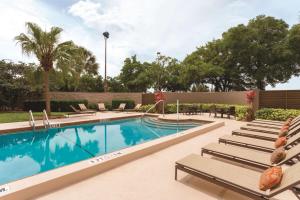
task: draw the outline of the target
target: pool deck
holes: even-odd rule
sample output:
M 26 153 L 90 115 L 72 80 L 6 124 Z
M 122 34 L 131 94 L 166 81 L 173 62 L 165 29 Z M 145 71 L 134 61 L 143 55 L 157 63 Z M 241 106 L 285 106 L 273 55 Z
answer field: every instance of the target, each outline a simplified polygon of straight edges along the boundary
M 66 118 L 51 119 L 50 122 L 56 124 L 54 123 L 58 123 L 62 125 L 73 125 L 83 123 L 94 122 L 98 122 L 102 120 L 113 119 L 125 118 L 139 116 L 141 115 L 141 113 L 127 112 L 98 112 L 95 114 L 89 115 L 83 114 L 85 115 L 71 115 L 70 117 Z M 26 122 L 2 123 L 0 125 L 0 133 L 13 132 L 33 129 L 31 128 L 28 121 Z M 43 120 L 35 120 L 36 128 L 44 128 L 43 121 Z
M 174 165 L 175 161 L 191 153 L 196 153 L 200 155 L 201 147 L 211 142 L 216 142 L 219 137 L 225 134 L 230 134 L 232 131 L 247 123 L 233 120 L 224 119 L 209 117 L 206 115 L 188 116 L 180 115 L 180 118 L 187 118 L 220 121 L 224 121 L 226 125 L 205 134 L 200 135 L 147 156 L 143 157 L 77 183 L 37 198 L 37 200 L 67 199 L 78 200 L 86 199 L 93 200 L 103 199 L 110 200 L 145 200 L 162 199 L 183 200 L 181 199 L 197 200 L 201 199 L 210 200 L 224 199 L 229 200 L 247 200 L 248 198 L 239 194 L 218 186 L 214 185 L 197 178 L 179 171 L 178 181 L 174 181 Z M 290 200 L 297 199 L 292 192 L 288 191 L 273 198 L 279 200 Z M 134 115 L 126 113 L 108 113 L 101 113 L 101 118 Z M 165 115 L 170 119 L 176 119 L 177 115 Z M 87 119 L 93 118 L 95 116 L 88 116 Z

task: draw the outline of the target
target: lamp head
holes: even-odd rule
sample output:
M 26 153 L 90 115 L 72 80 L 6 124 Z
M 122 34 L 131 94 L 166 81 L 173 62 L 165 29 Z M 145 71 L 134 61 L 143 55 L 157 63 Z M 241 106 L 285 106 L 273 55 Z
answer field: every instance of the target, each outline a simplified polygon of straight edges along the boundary
M 109 37 L 109 32 L 104 32 L 103 35 L 107 40 Z

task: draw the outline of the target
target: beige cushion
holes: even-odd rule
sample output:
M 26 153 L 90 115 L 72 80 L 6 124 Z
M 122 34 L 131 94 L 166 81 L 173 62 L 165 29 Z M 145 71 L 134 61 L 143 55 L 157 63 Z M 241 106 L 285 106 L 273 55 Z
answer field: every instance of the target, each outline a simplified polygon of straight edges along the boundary
M 286 155 L 285 151 L 283 147 L 280 147 L 273 151 L 272 155 L 271 153 L 271 157 L 270 160 L 272 164 L 276 164 L 283 160 L 286 156 Z

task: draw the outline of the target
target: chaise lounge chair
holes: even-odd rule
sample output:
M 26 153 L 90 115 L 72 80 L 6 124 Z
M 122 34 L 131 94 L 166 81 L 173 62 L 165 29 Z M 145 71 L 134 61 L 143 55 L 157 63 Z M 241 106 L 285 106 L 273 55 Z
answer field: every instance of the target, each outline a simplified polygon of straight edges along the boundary
M 98 106 L 98 110 L 101 111 L 107 111 L 107 110 L 104 103 L 98 103 L 97 106 Z
M 278 125 L 280 126 L 284 124 L 286 122 L 284 121 L 278 121 L 272 120 L 268 120 L 256 119 L 258 120 L 254 120 L 250 123 L 262 124 L 271 125 L 279 126 Z M 293 123 L 298 120 L 300 119 L 300 115 L 296 117 L 292 120 L 292 124 Z
M 284 123 L 280 124 L 271 124 L 259 123 L 255 122 L 254 122 L 247 123 L 247 126 L 251 126 L 262 127 L 267 128 L 280 129 Z M 291 123 L 291 126 L 293 126 L 300 123 L 300 117 L 296 117 L 298 118 L 293 119 Z
M 225 135 L 219 138 L 219 143 L 229 144 L 237 146 L 241 146 L 241 147 L 253 149 L 261 151 L 269 152 L 273 152 L 275 149 L 274 141 L 271 141 L 263 140 L 255 138 L 243 137 L 232 135 Z M 287 140 L 287 144 L 284 147 L 286 150 L 297 144 L 300 140 L 300 135 L 299 133 L 291 137 Z
M 140 109 L 142 105 L 143 104 L 138 104 L 132 109 L 126 109 L 126 111 L 133 112 L 138 112 Z
M 222 161 L 206 158 L 195 154 L 191 154 L 180 160 L 175 163 L 175 180 L 177 180 L 177 171 L 180 170 L 192 175 L 196 176 L 202 179 L 225 188 L 239 193 L 244 195 L 253 199 L 257 199 L 266 200 L 271 198 L 287 190 L 292 190 L 297 197 L 298 193 L 294 187 L 300 183 L 300 163 L 298 163 L 285 170 L 281 182 L 281 184 L 277 187 L 268 191 L 263 191 L 258 188 L 258 184 L 260 179 L 261 173 L 256 171 L 222 162 Z
M 238 162 L 240 163 L 249 165 L 260 168 L 267 168 L 272 166 L 275 164 L 272 164 L 270 160 L 271 156 L 271 153 L 263 152 L 245 148 L 229 145 L 220 144 L 216 143 L 211 143 L 202 148 L 202 150 L 201 154 L 207 154 Z M 280 162 L 276 165 L 288 164 L 292 164 L 293 163 L 293 159 L 298 157 L 300 153 L 300 145 L 298 145 L 288 150 L 286 150 L 286 157 Z
M 232 130 L 232 135 L 236 135 L 240 136 L 256 138 L 265 140 L 274 141 L 278 138 L 278 134 L 267 133 L 254 131 L 238 129 L 233 131 Z M 294 127 L 288 131 L 288 135 L 285 137 L 289 138 L 296 134 L 300 131 L 300 125 Z
M 75 108 L 74 106 L 70 105 L 70 108 L 75 112 L 71 113 L 68 113 L 67 116 L 75 114 L 96 114 L 96 111 L 90 110 L 82 111 Z
M 95 110 L 88 109 L 85 105 L 86 104 L 78 104 L 78 108 L 79 107 L 81 111 L 91 111 L 95 112 Z
M 113 110 L 114 111 L 124 111 L 126 106 L 126 103 L 121 103 L 118 108 Z
M 241 129 L 246 130 L 256 131 L 260 132 L 271 133 L 275 133 L 275 134 L 279 132 L 282 127 L 282 125 L 280 126 L 268 126 L 254 125 L 253 123 L 251 124 L 247 124 L 246 126 L 242 126 Z M 300 120 L 296 120 L 295 122 L 290 125 L 290 129 L 294 129 L 293 128 L 300 125 Z

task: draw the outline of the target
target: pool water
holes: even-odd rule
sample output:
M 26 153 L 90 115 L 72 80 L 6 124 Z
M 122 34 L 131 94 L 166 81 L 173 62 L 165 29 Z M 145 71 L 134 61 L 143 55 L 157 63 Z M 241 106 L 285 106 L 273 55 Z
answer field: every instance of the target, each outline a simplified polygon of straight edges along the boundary
M 2 135 L 0 137 L 0 184 L 6 183 L 43 172 L 80 161 L 122 149 L 182 131 L 183 130 L 197 126 L 193 123 L 188 126 L 149 126 L 139 118 L 130 118 L 130 119 L 110 121 L 92 124 L 83 124 L 75 126 L 69 126 L 62 128 L 56 128 L 45 130 L 41 130 Z

